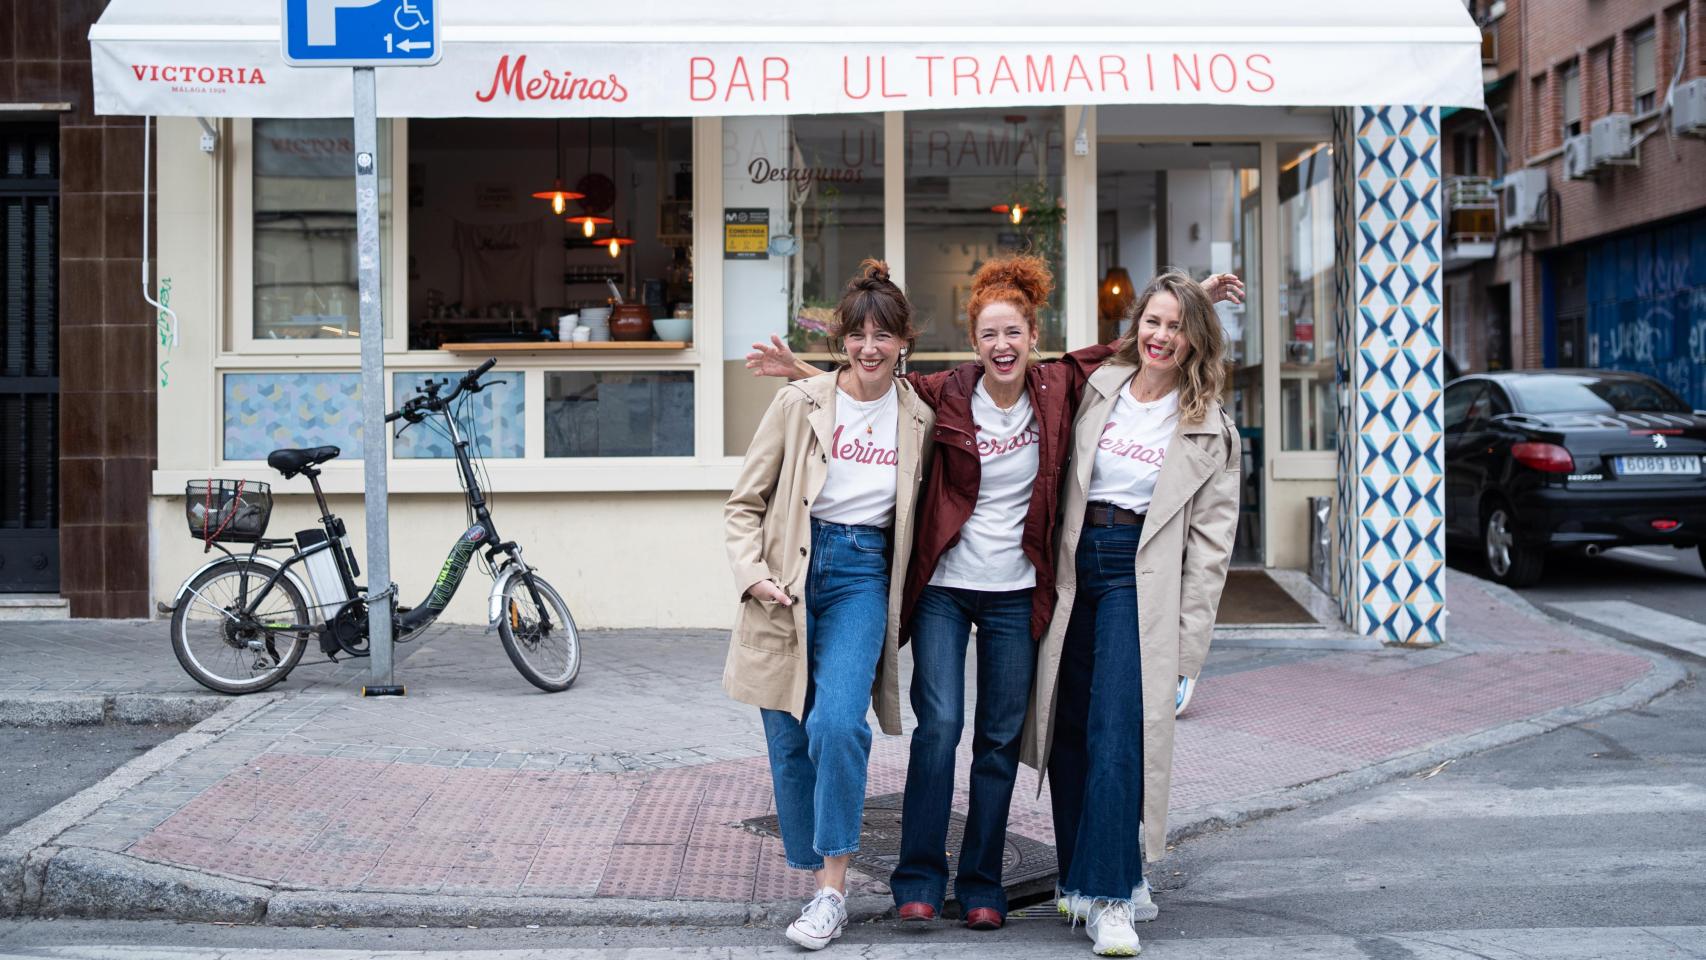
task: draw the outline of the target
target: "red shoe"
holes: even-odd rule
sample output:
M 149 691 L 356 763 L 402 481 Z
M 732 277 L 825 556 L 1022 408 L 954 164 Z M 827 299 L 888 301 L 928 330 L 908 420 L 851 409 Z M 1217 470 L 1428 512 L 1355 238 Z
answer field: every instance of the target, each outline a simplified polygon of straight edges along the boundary
M 1000 929 L 1004 924 L 1004 917 L 1002 913 L 994 908 L 983 907 L 973 909 L 967 913 L 964 919 L 965 926 L 972 930 L 989 931 Z
M 898 909 L 899 921 L 911 923 L 935 921 L 937 914 L 937 909 L 929 903 L 918 901 L 911 901 L 901 905 Z

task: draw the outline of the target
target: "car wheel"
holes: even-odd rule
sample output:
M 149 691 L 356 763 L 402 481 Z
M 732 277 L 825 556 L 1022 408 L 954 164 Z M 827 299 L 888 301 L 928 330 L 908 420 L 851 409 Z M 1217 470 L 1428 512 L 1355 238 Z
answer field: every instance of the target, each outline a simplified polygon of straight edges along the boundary
M 1515 533 L 1514 514 L 1501 502 L 1487 507 L 1482 526 L 1483 557 L 1493 580 L 1511 587 L 1529 587 L 1540 579 L 1545 555 L 1540 549 L 1520 542 Z

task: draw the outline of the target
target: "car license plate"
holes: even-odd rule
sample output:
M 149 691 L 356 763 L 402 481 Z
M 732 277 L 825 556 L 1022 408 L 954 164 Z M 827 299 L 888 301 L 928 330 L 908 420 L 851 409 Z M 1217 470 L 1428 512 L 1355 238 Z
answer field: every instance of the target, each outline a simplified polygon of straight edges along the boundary
M 1700 473 L 1701 461 L 1699 456 L 1691 455 L 1680 456 L 1674 455 L 1667 456 L 1650 455 L 1646 456 L 1622 456 L 1616 458 L 1618 474 L 1635 476 L 1652 475 L 1691 475 Z

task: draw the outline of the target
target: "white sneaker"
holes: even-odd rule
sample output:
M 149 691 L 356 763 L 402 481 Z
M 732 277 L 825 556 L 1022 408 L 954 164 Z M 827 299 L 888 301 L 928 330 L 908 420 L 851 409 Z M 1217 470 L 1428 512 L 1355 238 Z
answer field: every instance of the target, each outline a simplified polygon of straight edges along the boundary
M 1081 922 L 1087 921 L 1091 900 L 1078 894 L 1065 894 L 1056 884 L 1056 907 L 1060 918 Z M 1158 907 L 1153 900 L 1151 886 L 1146 878 L 1132 892 L 1132 918 L 1134 922 L 1150 922 L 1158 917 Z
M 802 910 L 800 917 L 791 923 L 786 932 L 788 939 L 806 949 L 817 950 L 824 948 L 833 940 L 841 936 L 847 919 L 847 913 L 844 896 L 832 887 L 824 887 L 818 891 Z
M 1181 676 L 1178 681 L 1175 716 L 1181 716 L 1189 705 L 1194 694 L 1197 684 L 1197 679 Z
M 1133 925 L 1132 903 L 1122 900 L 1099 900 L 1091 904 L 1085 930 L 1094 943 L 1093 952 L 1099 956 L 1137 956 L 1141 949 L 1138 936 Z

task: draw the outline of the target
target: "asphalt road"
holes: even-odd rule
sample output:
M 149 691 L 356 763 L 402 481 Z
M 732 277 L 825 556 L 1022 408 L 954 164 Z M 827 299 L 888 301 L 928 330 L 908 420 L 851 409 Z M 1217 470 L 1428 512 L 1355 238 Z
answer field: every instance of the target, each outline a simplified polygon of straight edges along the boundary
M 57 728 L 0 727 L 0 830 L 1 835 L 96 782 L 120 766 L 188 727 L 140 725 L 104 725 Z
M 1145 956 L 1180 960 L 1290 957 L 1419 960 L 1452 957 L 1544 957 L 1565 960 L 1706 957 L 1706 747 L 1706 693 L 1692 681 L 1645 708 L 1573 726 L 1447 765 L 1443 769 L 1184 843 L 1155 872 L 1162 918 L 1141 928 Z M 388 930 L 290 929 L 122 922 L 33 921 L 0 925 L 0 956 L 104 958 L 108 960 L 419 957 L 423 960 L 588 960 L 592 958 L 720 960 L 798 955 L 773 928 L 718 929 L 651 928 Z M 985 960 L 1089 956 L 1085 936 L 1052 919 L 1018 920 L 998 934 L 973 934 L 946 923 L 921 932 L 885 922 L 857 925 L 824 955 L 896 960 L 933 957 Z

